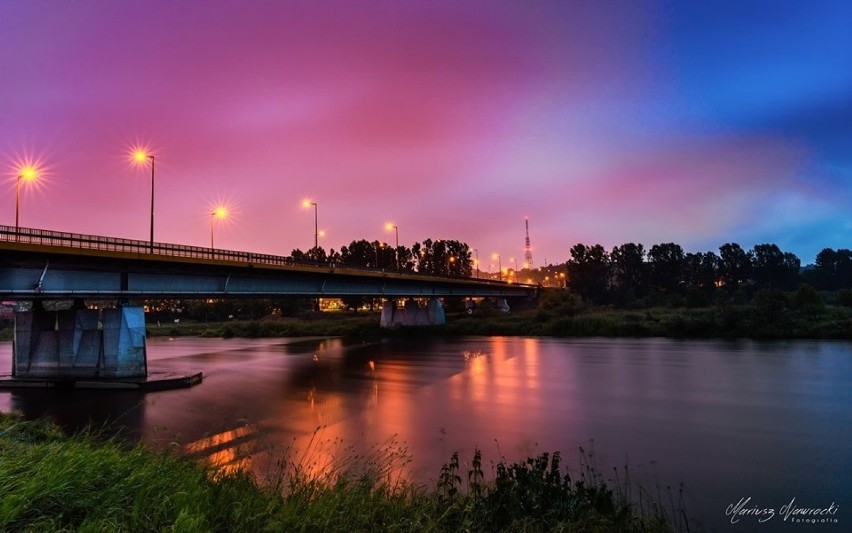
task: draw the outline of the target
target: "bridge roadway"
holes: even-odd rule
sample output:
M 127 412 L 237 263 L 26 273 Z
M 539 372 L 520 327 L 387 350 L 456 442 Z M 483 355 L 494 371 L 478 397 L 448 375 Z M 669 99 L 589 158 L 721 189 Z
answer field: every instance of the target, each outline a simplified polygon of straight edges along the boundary
M 75 300 L 73 308 L 54 312 L 37 303 L 28 311 L 16 312 L 11 379 L 0 379 L 0 387 L 70 385 L 151 388 L 199 383 L 201 375 L 154 378 L 148 375 L 144 309 L 130 300 L 162 298 L 336 297 L 354 295 L 386 298 L 381 317 L 382 326 L 440 324 L 445 320 L 439 297 L 534 297 L 538 287 L 477 279 L 428 276 L 326 265 L 296 263 L 288 257 L 32 229 L 0 226 L 0 300 Z M 85 308 L 84 299 L 117 300 L 116 306 L 98 310 Z M 410 298 L 402 309 L 396 306 L 396 298 Z M 422 308 L 412 297 L 424 298 L 429 303 Z
M 429 276 L 340 266 L 300 263 L 282 256 L 162 243 L 67 233 L 36 229 L 0 226 L 0 300 L 193 298 L 320 297 L 362 296 L 392 298 L 415 297 L 535 297 L 537 286 L 471 278 Z

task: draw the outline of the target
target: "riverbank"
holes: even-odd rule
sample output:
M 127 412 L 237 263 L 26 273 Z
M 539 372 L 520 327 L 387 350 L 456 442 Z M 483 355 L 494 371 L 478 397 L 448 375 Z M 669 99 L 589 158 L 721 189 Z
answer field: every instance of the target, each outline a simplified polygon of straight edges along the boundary
M 482 310 L 473 315 L 461 313 L 448 313 L 446 325 L 428 328 L 429 332 L 450 335 L 583 337 L 656 337 L 701 339 L 718 338 L 741 338 L 775 340 L 788 339 L 852 339 L 852 309 L 840 306 L 826 306 L 816 312 L 782 309 L 755 304 L 725 305 L 697 308 L 680 308 L 658 307 L 643 309 L 620 309 L 604 307 L 581 306 L 570 302 L 558 302 L 535 309 L 504 313 L 493 310 Z M 160 326 L 149 324 L 148 331 L 151 336 L 247 337 L 341 336 L 368 340 L 390 335 L 407 335 L 427 331 L 427 328 L 403 328 L 388 330 L 379 328 L 379 313 L 324 313 L 307 318 L 284 318 L 208 323 L 185 322 Z
M 319 479 L 306 477 L 300 467 L 284 458 L 288 470 L 271 477 L 271 484 L 260 484 L 248 473 L 217 471 L 174 454 L 148 451 L 142 446 L 127 448 L 113 439 L 101 439 L 89 434 L 65 436 L 58 427 L 46 421 L 27 422 L 14 415 L 0 413 L 0 530 L 58 531 L 62 530 L 199 531 L 249 531 L 272 530 L 301 531 L 499 531 L 503 530 L 546 531 L 555 530 L 661 532 L 674 531 L 681 517 L 654 504 L 638 509 L 629 505 L 619 487 L 611 487 L 588 465 L 577 481 L 562 472 L 559 454 L 542 454 L 517 464 L 498 463 L 495 480 L 486 480 L 478 452 L 469 465 L 460 463 L 455 454 L 441 470 L 436 488 L 392 480 L 381 464 L 363 471 L 335 472 Z
M 780 340 L 785 339 L 852 339 L 852 306 L 803 303 L 784 293 L 767 293 L 748 303 L 725 303 L 703 307 L 666 306 L 631 308 L 587 305 L 566 291 L 544 294 L 536 308 L 503 313 L 491 307 L 483 306 L 473 314 L 447 311 L 447 325 L 428 328 L 429 333 L 449 335 L 545 336 L 556 337 L 657 337 L 703 339 L 715 338 Z M 298 317 L 272 316 L 255 320 L 203 321 L 182 319 L 177 321 L 147 321 L 147 332 L 150 337 L 197 336 L 219 338 L 241 337 L 246 338 L 314 336 L 337 336 L 371 340 L 384 336 L 416 334 L 426 328 L 400 328 L 396 330 L 386 330 L 379 327 L 379 312 L 312 312 Z M 0 328 L 0 340 L 12 340 L 12 326 L 9 322 Z
M 605 308 L 569 309 L 545 309 L 484 318 L 462 317 L 448 322 L 444 329 L 447 334 L 571 337 L 657 337 L 695 339 L 710 339 L 714 338 L 771 340 L 794 339 L 852 339 L 852 310 L 845 308 L 827 308 L 817 315 L 792 312 L 768 314 L 755 305 L 733 305 L 691 309 L 654 308 L 630 310 Z

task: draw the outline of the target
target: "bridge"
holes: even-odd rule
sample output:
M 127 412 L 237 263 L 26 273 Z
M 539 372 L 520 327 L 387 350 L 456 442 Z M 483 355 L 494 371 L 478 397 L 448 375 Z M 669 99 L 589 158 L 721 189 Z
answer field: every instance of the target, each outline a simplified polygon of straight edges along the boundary
M 537 292 L 537 286 L 471 278 L 448 277 L 351 267 L 342 265 L 299 262 L 283 256 L 25 228 L 0 226 L 0 300 L 34 301 L 33 310 L 16 313 L 12 376 L 19 378 L 86 379 L 143 378 L 147 376 L 144 309 L 132 300 L 175 298 L 210 298 L 329 297 L 361 296 L 384 298 L 381 325 L 444 323 L 444 316 L 439 297 L 533 298 Z M 74 300 L 73 309 L 49 312 L 39 303 L 48 300 Z M 85 300 L 117 300 L 115 308 L 92 310 L 83 305 Z M 402 310 L 397 308 L 395 300 L 409 298 Z M 414 302 L 414 298 L 428 300 L 425 309 Z

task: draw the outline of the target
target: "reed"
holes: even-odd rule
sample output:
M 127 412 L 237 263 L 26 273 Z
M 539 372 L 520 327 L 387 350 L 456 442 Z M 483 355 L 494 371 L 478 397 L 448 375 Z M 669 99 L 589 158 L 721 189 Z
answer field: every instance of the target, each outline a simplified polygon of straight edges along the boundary
M 621 489 L 610 487 L 590 464 L 575 480 L 563 471 L 559 454 L 542 454 L 518 463 L 498 461 L 494 480 L 486 480 L 481 453 L 477 450 L 469 465 L 461 464 L 456 454 L 442 469 L 435 487 L 407 482 L 393 474 L 408 455 L 404 447 L 380 445 L 372 452 L 332 468 L 316 470 L 310 449 L 283 462 L 278 475 L 271 476 L 272 483 L 260 484 L 251 474 L 237 471 L 221 471 L 169 452 L 153 452 L 140 445 L 128 448 L 113 438 L 102 438 L 90 433 L 66 436 L 54 425 L 44 421 L 28 422 L 15 415 L 0 414 L 0 531 L 396 531 L 524 531 L 657 532 L 677 530 L 662 506 L 638 508 L 624 498 Z

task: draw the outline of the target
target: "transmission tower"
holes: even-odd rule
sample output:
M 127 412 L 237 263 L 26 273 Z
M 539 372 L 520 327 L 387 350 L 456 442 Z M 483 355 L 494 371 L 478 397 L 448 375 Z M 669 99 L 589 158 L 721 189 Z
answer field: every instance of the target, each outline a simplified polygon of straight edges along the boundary
M 531 270 L 533 266 L 533 261 L 531 247 L 529 232 L 529 224 L 528 217 L 525 217 L 525 241 L 524 256 L 525 266 Z

